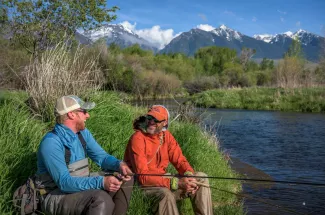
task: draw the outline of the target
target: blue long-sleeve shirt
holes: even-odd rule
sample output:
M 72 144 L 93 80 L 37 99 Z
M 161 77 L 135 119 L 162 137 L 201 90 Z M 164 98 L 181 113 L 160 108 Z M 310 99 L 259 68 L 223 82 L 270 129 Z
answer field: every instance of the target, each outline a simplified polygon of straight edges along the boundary
M 69 193 L 92 189 L 103 189 L 103 176 L 89 177 L 72 177 L 69 173 L 69 171 L 65 161 L 65 146 L 71 150 L 70 164 L 76 162 L 85 158 L 84 150 L 77 134 L 76 134 L 69 128 L 62 124 L 56 124 L 54 128 L 55 134 L 53 132 L 49 132 L 45 135 L 40 144 L 37 155 L 37 168 L 38 166 L 37 174 L 41 174 L 48 173 L 52 178 L 61 191 Z M 93 137 L 88 129 L 84 129 L 81 133 L 87 144 L 86 149 L 87 155 L 98 165 L 103 169 L 118 170 L 121 161 L 106 153 Z

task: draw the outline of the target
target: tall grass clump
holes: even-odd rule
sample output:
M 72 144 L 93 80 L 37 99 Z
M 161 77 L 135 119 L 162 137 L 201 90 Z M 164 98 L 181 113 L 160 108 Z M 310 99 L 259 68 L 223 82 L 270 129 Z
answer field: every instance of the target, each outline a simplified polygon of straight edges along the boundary
M 47 126 L 39 121 L 30 116 L 28 108 L 24 104 L 6 100 L 0 106 L 0 148 L 1 146 L 0 155 L 0 214 L 11 214 L 13 210 L 12 203 L 11 201 L 14 190 L 24 182 L 27 178 L 29 176 L 35 173 L 36 169 L 36 153 L 39 142 L 46 131 Z
M 34 112 L 42 117 L 44 121 L 51 121 L 53 114 L 53 105 L 56 99 L 64 95 L 70 95 L 72 94 L 84 97 L 95 90 L 99 89 L 101 85 L 101 73 L 97 66 L 97 60 L 95 56 L 91 57 L 85 55 L 82 48 L 78 47 L 72 52 L 65 43 L 60 43 L 42 54 L 39 59 L 33 60 L 30 65 L 26 69 L 24 75 L 26 86 L 26 90 L 29 96 L 29 102 L 30 106 Z

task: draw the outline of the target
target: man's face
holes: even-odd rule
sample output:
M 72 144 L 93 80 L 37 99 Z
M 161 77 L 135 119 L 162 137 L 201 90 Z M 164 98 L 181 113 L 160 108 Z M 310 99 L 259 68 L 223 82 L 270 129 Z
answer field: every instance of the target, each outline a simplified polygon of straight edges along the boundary
M 147 133 L 152 134 L 150 135 L 156 134 L 161 132 L 163 128 L 166 124 L 166 120 L 160 121 L 149 115 L 148 117 L 147 115 L 147 130 L 146 128 Z
M 82 109 L 79 109 L 75 110 L 75 111 L 77 115 L 76 122 L 76 127 L 77 131 L 80 131 L 85 129 L 86 127 L 85 122 L 86 124 L 86 121 L 90 116 L 88 112 L 86 110 Z

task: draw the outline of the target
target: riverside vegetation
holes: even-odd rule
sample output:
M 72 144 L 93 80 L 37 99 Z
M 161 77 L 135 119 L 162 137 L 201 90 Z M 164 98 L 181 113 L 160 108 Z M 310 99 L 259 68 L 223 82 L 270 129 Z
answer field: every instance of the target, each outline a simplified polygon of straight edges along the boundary
M 207 95 L 211 95 L 211 90 L 218 92 L 224 92 L 233 88 L 253 88 L 242 91 L 250 94 L 258 104 L 256 109 L 275 110 L 316 111 L 322 111 L 321 106 L 303 109 L 298 109 L 294 103 L 298 103 L 303 106 L 305 102 L 313 102 L 318 104 L 323 102 L 323 97 L 315 95 L 325 86 L 325 57 L 321 60 L 317 67 L 309 67 L 299 53 L 299 41 L 292 45 L 293 52 L 289 50 L 287 55 L 275 65 L 272 60 L 264 59 L 259 64 L 247 58 L 246 48 L 238 58 L 235 51 L 227 48 L 213 47 L 202 48 L 192 57 L 188 57 L 182 54 L 154 54 L 150 51 L 143 50 L 137 45 L 122 49 L 112 43 L 108 48 L 103 41 L 99 41 L 92 46 L 82 48 L 83 59 L 96 59 L 96 72 L 90 74 L 92 80 L 97 75 L 102 83 L 101 88 L 105 90 L 112 90 L 127 93 L 136 99 L 195 95 L 201 93 L 194 98 L 202 97 L 208 90 Z M 0 88 L 23 89 L 27 88 L 23 81 L 26 68 L 30 65 L 29 56 L 25 54 L 21 47 L 16 47 L 9 45 L 8 41 L 0 40 L 4 49 L 0 50 Z M 212 99 L 204 106 L 244 108 L 255 109 L 250 103 L 242 103 L 249 100 L 241 99 L 241 105 L 236 104 L 228 105 L 235 101 L 227 100 L 227 96 L 222 98 L 227 105 L 211 104 Z M 276 90 L 281 97 L 274 97 L 275 101 L 273 105 L 268 104 L 260 105 L 266 100 L 262 99 L 272 94 Z M 71 52 L 65 55 L 72 55 L 81 47 L 71 48 Z M 283 99 L 290 94 L 294 95 L 294 99 Z M 79 63 L 75 62 L 76 68 L 73 74 L 77 74 Z M 284 106 L 276 103 L 285 101 Z M 264 95 L 257 95 L 260 93 L 267 93 Z M 264 90 L 255 90 L 262 87 Z M 61 56 L 57 61 L 63 60 Z M 88 64 L 89 68 L 95 66 Z M 226 94 L 232 94 L 231 90 Z M 232 92 L 240 92 L 239 89 Z M 290 107 L 290 101 L 294 102 Z M 307 94 L 298 92 L 308 92 Z
M 325 92 L 324 88 L 296 88 L 292 89 L 278 88 L 235 88 L 231 89 L 218 89 L 206 91 L 195 95 L 190 98 L 190 103 L 200 106 L 205 107 L 223 108 L 240 109 L 263 110 L 277 110 L 284 111 L 307 112 L 325 112 Z
M 78 70 L 79 63 L 84 64 L 83 60 L 96 59 L 94 64 L 87 64 L 90 70 L 97 70 L 87 75 L 92 81 L 101 80 L 101 89 L 126 92 L 137 98 L 150 97 L 185 96 L 213 89 L 226 89 L 234 87 L 246 88 L 253 87 L 266 87 L 291 89 L 321 87 L 325 87 L 325 44 L 319 44 L 323 47 L 323 52 L 316 65 L 312 66 L 305 60 L 302 51 L 302 45 L 298 40 L 294 40 L 282 59 L 278 59 L 277 64 L 272 60 L 264 58 L 259 64 L 251 59 L 257 51 L 246 47 L 244 47 L 239 54 L 234 49 L 213 46 L 201 48 L 191 58 L 180 53 L 166 54 L 156 54 L 151 51 L 142 50 L 138 44 L 122 49 L 114 43 L 107 46 L 105 39 L 99 39 L 93 44 L 83 47 L 82 52 L 83 59 L 75 64 Z M 74 39 L 77 29 L 90 30 L 100 26 L 105 22 L 109 22 L 117 18 L 115 12 L 120 9 L 115 6 L 109 8 L 105 1 L 99 2 L 92 0 L 82 3 L 82 7 L 74 2 L 69 1 L 63 2 L 30 1 L 26 0 L 17 1 L 6 0 L 1 2 L 0 21 L 0 88 L 20 89 L 25 90 L 24 76 L 30 64 L 30 60 L 37 61 L 43 53 L 56 46 L 61 41 L 68 43 L 70 52 L 65 55 L 75 55 L 74 51 L 79 50 Z M 6 39 L 8 35 L 12 35 L 11 41 Z M 314 97 L 318 101 L 322 97 Z M 79 75 L 74 72 L 69 75 Z M 257 94 L 254 98 L 261 98 Z M 252 90 L 251 93 L 260 91 Z M 101 76 L 98 80 L 95 76 Z M 305 94 L 294 94 L 303 96 Z M 79 83 L 84 83 L 84 79 Z M 63 67 L 59 69 L 67 69 Z

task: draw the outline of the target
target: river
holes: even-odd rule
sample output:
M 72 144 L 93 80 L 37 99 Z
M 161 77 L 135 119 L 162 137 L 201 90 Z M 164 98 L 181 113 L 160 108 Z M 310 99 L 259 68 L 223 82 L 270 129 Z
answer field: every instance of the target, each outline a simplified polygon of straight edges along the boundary
M 221 143 L 221 150 L 229 153 L 231 157 L 257 169 L 268 175 L 275 180 L 298 181 L 317 183 L 325 183 L 325 114 L 293 113 L 289 112 L 267 111 L 231 110 L 212 109 L 200 109 L 200 114 L 205 126 L 216 133 Z M 269 186 L 254 186 L 250 183 L 243 183 L 244 193 L 251 197 L 245 199 L 244 206 L 248 214 L 325 214 L 325 187 L 301 185 L 275 184 L 269 184 Z M 173 111 L 177 106 L 177 102 L 170 100 L 161 100 L 159 101 L 146 101 L 146 105 L 152 103 L 163 104 Z M 265 175 L 261 174 L 242 173 L 245 169 L 240 172 L 248 177 L 253 176 L 254 178 Z M 249 199 L 251 198 L 267 201 L 264 203 Z

